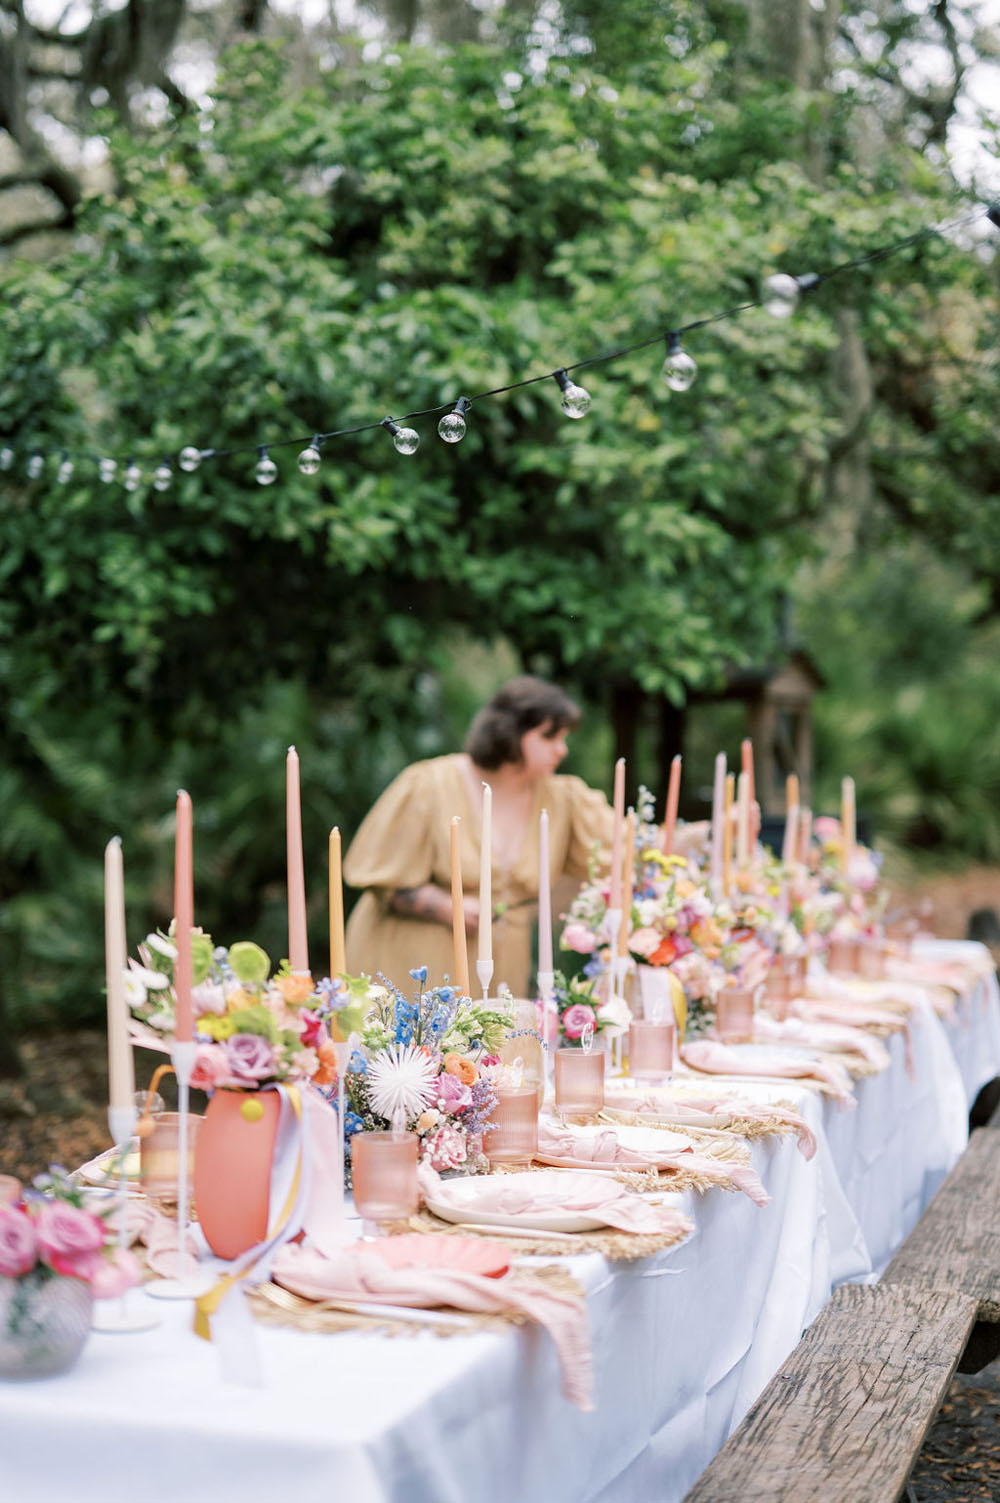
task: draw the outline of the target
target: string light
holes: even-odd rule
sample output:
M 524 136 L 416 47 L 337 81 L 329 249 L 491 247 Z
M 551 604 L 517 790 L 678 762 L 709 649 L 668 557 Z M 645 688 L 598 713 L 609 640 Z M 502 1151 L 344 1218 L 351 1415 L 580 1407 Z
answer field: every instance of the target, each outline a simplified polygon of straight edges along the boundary
M 679 333 L 673 331 L 667 335 L 667 353 L 661 368 L 661 373 L 667 387 L 672 390 L 680 392 L 686 391 L 690 388 L 697 376 L 697 365 L 693 358 L 684 350 Z
M 571 381 L 565 368 L 552 373 L 561 391 L 561 408 L 566 416 L 573 419 L 583 418 L 587 413 L 591 404 L 591 398 L 589 392 Z
M 297 459 L 298 468 L 302 474 L 309 476 L 316 474 L 320 468 L 321 458 L 321 447 L 322 441 L 319 435 L 314 435 L 309 445 L 300 452 Z
M 392 436 L 394 446 L 399 453 L 406 456 L 414 454 L 419 446 L 419 434 L 412 428 L 399 426 L 391 417 L 387 416 L 383 419 L 381 424 Z
M 660 369 L 670 390 L 686 391 L 696 377 L 697 365 L 682 347 L 682 336 L 760 308 L 778 318 L 789 317 L 796 309 L 802 294 L 841 274 L 885 259 L 934 236 L 940 236 L 984 218 L 1000 230 L 1000 202 L 993 202 L 953 221 L 929 226 L 897 242 L 878 248 L 820 273 L 790 274 L 778 271 L 763 279 L 760 297 L 693 321 L 667 334 L 667 355 Z M 299 469 L 308 475 L 317 471 L 322 444 L 332 439 L 361 435 L 382 427 L 389 430 L 398 453 L 411 456 L 419 446 L 419 433 L 405 424 L 411 419 L 429 416 L 438 417 L 437 430 L 444 442 L 458 443 L 467 430 L 464 416 L 475 401 L 506 394 L 555 377 L 560 389 L 562 411 L 571 418 L 582 418 L 590 408 L 591 394 L 571 380 L 567 371 L 611 362 L 660 343 L 664 336 L 660 334 L 544 374 L 531 375 L 451 404 L 408 414 L 398 422 L 390 418 L 313 435 L 299 455 Z M 177 468 L 190 474 L 209 458 L 226 458 L 252 452 L 249 448 L 216 449 L 184 445 L 176 457 Z M 302 437 L 278 440 L 266 446 L 255 446 L 258 458 L 254 473 L 258 484 L 271 485 L 278 476 L 278 468 L 270 458 L 269 448 L 306 442 Z M 100 480 L 108 484 L 118 476 L 118 459 L 106 455 L 95 458 Z M 143 481 L 142 471 L 133 457 L 128 459 L 123 478 L 124 489 L 134 492 Z M 155 489 L 166 490 L 173 476 L 173 460 L 166 457 L 152 475 Z M 37 479 L 45 468 L 46 455 L 35 448 L 29 453 L 24 470 L 29 479 Z M 11 470 L 17 461 L 16 445 L 6 440 L 0 446 L 0 472 Z M 70 455 L 62 453 L 58 476 L 66 480 L 72 472 Z
M 263 486 L 273 484 L 278 475 L 278 468 L 274 461 L 270 458 L 267 446 L 259 446 L 258 451 L 258 460 L 254 471 L 256 482 Z
M 437 426 L 437 431 L 442 440 L 450 444 L 458 443 L 465 435 L 467 428 L 464 414 L 471 408 L 472 403 L 467 397 L 460 396 L 451 412 L 446 413 L 441 419 Z

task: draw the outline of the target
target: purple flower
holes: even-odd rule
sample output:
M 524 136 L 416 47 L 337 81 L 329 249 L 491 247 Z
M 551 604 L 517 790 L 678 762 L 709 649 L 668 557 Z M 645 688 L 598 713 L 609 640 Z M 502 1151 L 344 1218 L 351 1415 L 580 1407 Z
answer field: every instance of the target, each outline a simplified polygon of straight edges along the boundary
M 233 1081 L 240 1086 L 255 1086 L 275 1073 L 275 1060 L 273 1046 L 265 1038 L 252 1034 L 235 1034 L 223 1043 Z

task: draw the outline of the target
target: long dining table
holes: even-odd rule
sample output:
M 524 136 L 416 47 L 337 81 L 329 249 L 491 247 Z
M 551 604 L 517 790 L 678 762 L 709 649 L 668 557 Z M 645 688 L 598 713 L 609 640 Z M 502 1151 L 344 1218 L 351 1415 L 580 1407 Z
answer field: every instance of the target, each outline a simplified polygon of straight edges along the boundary
M 368 1331 L 308 1332 L 245 1320 L 224 1353 L 193 1335 L 190 1302 L 157 1300 L 158 1326 L 142 1332 L 93 1332 L 76 1367 L 56 1379 L 0 1385 L 0 1497 L 13 1503 L 268 1503 L 290 1496 L 302 1503 L 348 1497 L 354 1503 L 507 1503 L 512 1498 L 561 1503 L 670 1503 L 683 1497 L 840 1282 L 876 1278 L 965 1146 L 969 1106 L 982 1086 L 1000 1072 L 1000 994 L 990 967 L 982 964 L 975 987 L 947 1016 L 914 984 L 909 1026 L 886 1039 L 889 1067 L 854 1082 L 854 1111 L 798 1082 L 740 1081 L 739 1092 L 756 1100 L 791 1102 L 816 1134 L 817 1152 L 807 1161 L 793 1135 L 760 1137 L 750 1143 L 753 1162 L 771 1198 L 763 1208 L 741 1193 L 683 1191 L 676 1199 L 695 1225 L 681 1244 L 635 1261 L 612 1261 L 596 1251 L 575 1253 L 562 1260 L 586 1291 L 595 1373 L 595 1409 L 584 1413 L 563 1398 L 554 1344 L 538 1326 L 387 1335 Z M 930 960 L 987 954 L 961 942 L 926 942 L 921 952 Z

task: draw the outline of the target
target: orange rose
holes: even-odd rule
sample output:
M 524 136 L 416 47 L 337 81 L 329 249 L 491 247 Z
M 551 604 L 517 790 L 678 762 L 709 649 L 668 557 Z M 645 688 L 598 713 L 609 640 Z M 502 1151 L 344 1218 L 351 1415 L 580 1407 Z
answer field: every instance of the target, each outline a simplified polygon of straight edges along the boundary
M 471 1087 L 479 1080 L 479 1074 L 477 1068 L 471 1060 L 455 1052 L 445 1054 L 443 1063 L 445 1072 L 456 1076 L 464 1084 Z
M 286 1004 L 304 1004 L 313 994 L 314 989 L 311 974 L 284 974 L 275 978 L 275 983 L 282 997 Z
M 337 1077 L 337 1061 L 336 1050 L 332 1042 L 328 1041 L 316 1046 L 316 1052 L 320 1061 L 318 1069 L 312 1078 L 319 1085 L 331 1085 Z
M 669 965 L 677 956 L 676 942 L 669 936 L 663 939 L 649 958 L 651 965 Z

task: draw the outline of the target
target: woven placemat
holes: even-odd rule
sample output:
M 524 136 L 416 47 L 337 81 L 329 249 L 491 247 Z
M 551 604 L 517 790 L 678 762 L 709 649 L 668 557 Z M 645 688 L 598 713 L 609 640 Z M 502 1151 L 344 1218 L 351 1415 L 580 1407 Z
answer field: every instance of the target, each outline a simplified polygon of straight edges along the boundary
M 382 1314 L 355 1311 L 331 1301 L 312 1301 L 271 1283 L 247 1291 L 247 1300 L 255 1319 L 263 1323 L 288 1327 L 310 1332 L 373 1331 L 383 1335 L 408 1336 L 429 1333 L 439 1336 L 469 1335 L 529 1323 L 531 1318 L 521 1310 L 487 1313 L 437 1309 L 427 1313 L 414 1309 L 412 1317 L 401 1318 L 391 1313 Z M 504 1278 L 523 1290 L 536 1289 L 575 1295 L 584 1300 L 585 1292 L 580 1283 L 558 1265 L 538 1268 L 514 1269 Z
M 593 1251 L 601 1253 L 610 1261 L 632 1261 L 646 1257 L 684 1241 L 689 1234 L 685 1230 L 659 1233 L 631 1233 L 608 1228 L 561 1234 L 558 1240 L 545 1234 L 505 1236 L 503 1227 L 484 1226 L 481 1231 L 492 1241 L 500 1242 L 517 1254 L 567 1257 Z M 414 1230 L 435 1235 L 470 1235 L 470 1228 L 449 1224 L 425 1209 L 410 1217 L 410 1225 Z

